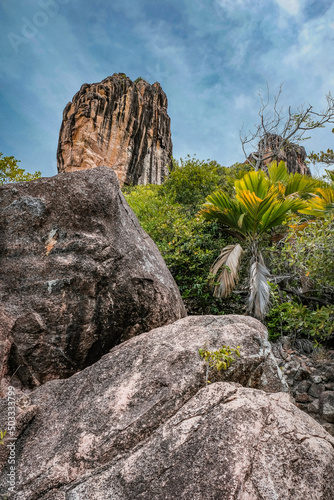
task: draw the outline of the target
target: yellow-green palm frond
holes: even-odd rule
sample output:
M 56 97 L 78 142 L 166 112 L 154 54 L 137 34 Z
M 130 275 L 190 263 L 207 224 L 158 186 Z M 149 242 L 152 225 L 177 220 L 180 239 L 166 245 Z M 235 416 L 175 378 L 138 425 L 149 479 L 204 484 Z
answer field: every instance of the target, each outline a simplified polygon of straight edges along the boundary
M 315 217 L 319 217 L 322 218 L 326 216 L 334 213 L 334 189 L 329 186 L 325 187 L 316 189 L 316 195 L 311 198 L 307 201 L 307 206 L 300 210 L 301 213 Z
M 282 198 L 279 187 L 271 187 L 266 195 L 263 200 L 253 192 L 246 190 L 239 190 L 236 199 L 232 199 L 224 193 L 217 192 L 207 198 L 207 202 L 199 213 L 207 220 L 216 220 L 225 226 L 233 230 L 233 234 L 238 234 L 245 238 L 250 236 L 253 237 L 257 234 L 261 234 L 276 226 L 281 224 L 288 218 L 289 212 L 296 212 L 299 210 L 307 208 L 307 202 L 303 201 L 298 198 Z
M 315 193 L 317 189 L 323 185 L 323 182 L 317 179 L 312 178 L 308 176 L 296 173 L 291 175 L 289 180 L 285 186 L 285 196 L 292 196 L 292 195 L 304 197 L 310 194 Z
M 286 162 L 281 161 L 278 165 L 276 161 L 271 163 L 268 169 L 268 173 L 270 180 L 276 187 L 280 186 L 281 193 L 285 196 L 299 196 L 304 198 L 313 193 L 315 193 L 318 188 L 323 186 L 323 181 L 310 177 L 310 176 L 298 173 L 293 174 L 288 172 Z
M 281 183 L 284 184 L 288 183 L 288 182 L 290 178 L 290 174 L 287 169 L 286 164 L 283 160 L 279 162 L 275 161 L 268 166 L 268 174 L 270 179 L 273 184 Z
M 277 192 L 274 190 L 270 190 L 268 194 L 262 199 L 256 196 L 254 192 L 247 191 L 239 191 L 236 197 L 244 207 L 245 210 L 249 215 L 253 222 L 253 226 L 260 221 L 263 215 L 270 207 L 275 201 L 277 197 Z
M 237 196 L 237 198 L 244 207 L 247 214 L 248 225 L 244 228 L 247 232 L 248 235 L 261 234 L 276 226 L 281 225 L 288 217 L 290 212 L 296 212 L 300 209 L 305 208 L 307 205 L 305 201 L 299 199 L 291 198 L 284 199 L 280 195 L 279 189 L 270 189 L 267 196 L 262 200 L 255 195 L 255 194 L 248 191 L 240 191 Z
M 273 227 L 278 226 L 282 224 L 289 219 L 289 215 L 296 212 L 301 210 L 307 207 L 307 202 L 304 201 L 297 198 L 288 198 L 286 199 L 276 199 L 270 206 L 266 212 L 262 214 L 259 231 L 259 234 L 265 233 Z
M 206 198 L 206 202 L 203 207 L 209 207 L 213 206 L 217 208 L 219 210 L 223 212 L 227 210 L 234 210 L 239 211 L 238 202 L 222 191 L 217 191 L 210 195 Z
M 216 220 L 222 224 L 232 229 L 238 234 L 243 235 L 246 222 L 245 217 L 245 210 L 238 200 L 232 199 L 229 196 L 222 192 L 217 192 L 207 197 L 207 201 L 199 212 L 206 220 Z
M 316 190 L 316 194 L 323 199 L 327 203 L 334 203 L 334 188 L 330 186 L 325 186 L 327 187 L 319 188 Z
M 251 171 L 247 173 L 239 180 L 235 181 L 235 187 L 237 195 L 241 191 L 249 191 L 253 193 L 258 197 L 262 199 L 267 195 L 268 190 L 270 187 L 270 181 L 264 172 L 260 170 L 261 171 Z

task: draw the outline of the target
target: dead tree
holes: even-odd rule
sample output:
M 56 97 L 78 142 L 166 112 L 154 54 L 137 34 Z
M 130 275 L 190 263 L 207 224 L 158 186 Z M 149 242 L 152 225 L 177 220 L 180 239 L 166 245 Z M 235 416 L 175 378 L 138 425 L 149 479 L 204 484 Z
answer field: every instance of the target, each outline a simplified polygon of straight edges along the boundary
M 274 98 L 273 104 L 271 107 L 269 88 L 267 84 L 267 96 L 265 100 L 260 94 L 261 105 L 259 111 L 259 123 L 254 125 L 254 129 L 245 133 L 243 127 L 240 133 L 240 139 L 243 151 L 247 160 L 256 170 L 263 169 L 270 162 L 278 159 L 282 151 L 289 151 L 292 147 L 297 148 L 301 148 L 305 151 L 298 143 L 309 138 L 305 136 L 306 132 L 323 127 L 327 123 L 334 123 L 334 100 L 330 93 L 326 96 L 327 104 L 326 108 L 322 111 L 318 112 L 314 111 L 312 105 L 304 105 L 297 108 L 297 112 L 292 112 L 291 107 L 288 107 L 287 113 L 283 113 L 283 108 L 279 108 L 279 101 L 282 91 L 282 84 L 279 88 L 279 92 Z

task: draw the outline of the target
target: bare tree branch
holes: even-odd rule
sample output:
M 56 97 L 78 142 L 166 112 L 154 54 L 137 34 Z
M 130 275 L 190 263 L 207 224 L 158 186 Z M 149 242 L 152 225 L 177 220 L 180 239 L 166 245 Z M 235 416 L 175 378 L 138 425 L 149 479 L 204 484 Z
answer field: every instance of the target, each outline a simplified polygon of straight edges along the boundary
M 303 140 L 306 140 L 305 133 L 314 129 L 323 127 L 327 123 L 334 123 L 334 100 L 330 93 L 326 96 L 327 104 L 326 108 L 320 112 L 314 111 L 312 105 L 305 105 L 297 107 L 297 112 L 293 112 L 290 105 L 284 115 L 283 108 L 279 106 L 279 102 L 282 92 L 282 83 L 280 86 L 277 95 L 273 97 L 273 103 L 270 109 L 270 96 L 269 87 L 267 83 L 267 94 L 265 100 L 260 93 L 260 108 L 258 114 L 260 122 L 245 134 L 243 126 L 239 134 L 243 152 L 247 160 L 256 170 L 265 168 L 266 164 L 270 161 L 276 160 L 280 152 L 289 147 L 293 140 L 297 144 Z

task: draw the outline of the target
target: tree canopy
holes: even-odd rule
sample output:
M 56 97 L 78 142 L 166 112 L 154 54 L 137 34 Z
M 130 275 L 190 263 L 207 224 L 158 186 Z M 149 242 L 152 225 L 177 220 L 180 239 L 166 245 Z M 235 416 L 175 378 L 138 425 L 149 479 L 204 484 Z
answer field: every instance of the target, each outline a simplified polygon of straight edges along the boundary
M 14 156 L 3 156 L 3 153 L 0 153 L 0 185 L 13 182 L 17 182 L 30 181 L 41 177 L 41 172 L 37 171 L 33 174 L 25 172 L 25 170 L 17 165 L 21 161 L 16 159 L 15 160 Z

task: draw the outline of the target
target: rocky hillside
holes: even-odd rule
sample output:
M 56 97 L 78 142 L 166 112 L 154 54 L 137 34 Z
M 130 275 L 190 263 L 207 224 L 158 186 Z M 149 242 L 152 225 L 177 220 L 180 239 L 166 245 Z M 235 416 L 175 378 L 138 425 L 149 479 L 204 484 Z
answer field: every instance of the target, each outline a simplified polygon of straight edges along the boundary
M 111 76 L 98 83 L 82 85 L 81 89 L 65 107 L 59 137 L 57 156 L 58 172 L 67 172 L 92 168 L 103 165 L 110 167 L 115 171 L 121 185 L 126 184 L 132 185 L 153 183 L 161 184 L 168 173 L 168 168 L 171 164 L 172 148 L 170 125 L 170 119 L 167 113 L 167 98 L 158 82 L 151 85 L 141 78 L 134 82 L 120 72 Z
M 131 500 L 135 499 L 156 500 L 207 500 L 215 498 L 227 500 L 294 499 L 331 500 L 334 483 L 334 439 L 317 423 L 291 403 L 283 380 L 272 356 L 265 329 L 256 319 L 239 316 L 201 316 L 184 318 L 170 325 L 145 333 L 118 346 L 90 367 L 66 380 L 54 380 L 18 398 L 17 411 L 16 451 L 18 492 L 15 500 Z M 198 351 L 204 345 L 213 351 L 224 345 L 240 345 L 241 357 L 225 372 L 218 376 L 210 372 L 211 384 L 206 385 L 206 366 Z M 8 465 L 6 461 L 9 451 L 3 448 L 0 458 L 3 466 L 0 478 L 0 492 L 4 494 Z M 6 417 L 6 399 L 0 403 L 0 420 Z
M 273 500 L 331 500 L 334 487 L 334 439 L 326 429 L 294 404 L 288 387 L 304 391 L 306 367 L 291 353 L 281 351 L 280 369 L 273 354 L 266 327 L 253 318 L 237 315 L 187 316 L 178 289 L 154 243 L 143 230 L 120 192 L 115 172 L 107 166 L 89 170 L 63 173 L 55 177 L 0 187 L 0 301 L 0 432 L 0 496 L 9 500 Z M 331 423 L 331 388 L 329 384 L 319 397 L 322 420 Z M 226 365 L 216 365 L 229 348 L 239 350 Z M 321 374 L 321 380 L 312 377 L 311 392 L 320 391 L 318 381 L 330 382 L 330 374 Z M 200 354 L 209 351 L 211 362 Z M 295 377 L 286 381 L 284 373 Z

